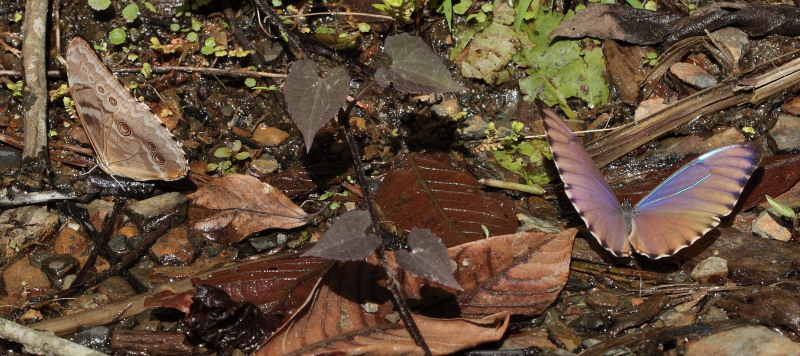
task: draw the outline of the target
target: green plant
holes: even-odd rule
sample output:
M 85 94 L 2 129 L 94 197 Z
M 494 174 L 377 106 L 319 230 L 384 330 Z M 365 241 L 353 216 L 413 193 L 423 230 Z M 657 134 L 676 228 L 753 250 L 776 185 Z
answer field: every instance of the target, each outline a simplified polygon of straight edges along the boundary
M 652 66 L 656 66 L 658 63 L 658 53 L 654 52 L 649 52 L 646 54 L 646 58 L 642 61 L 642 64 L 644 64 Z
M 14 97 L 22 97 L 23 95 L 24 81 L 22 80 L 18 80 L 20 81 L 14 82 L 6 83 L 6 87 L 12 91 Z
M 91 8 L 98 11 L 102 11 L 107 9 L 109 8 L 111 4 L 111 0 L 88 0 L 88 3 Z
M 137 19 L 140 13 L 140 11 L 138 5 L 134 4 L 130 4 L 123 8 L 123 9 L 121 13 L 124 18 L 125 18 L 127 22 L 132 22 Z
M 127 38 L 127 34 L 125 30 L 121 28 L 114 28 L 109 34 L 109 40 L 112 44 L 117 45 L 121 44 L 125 42 Z
M 233 167 L 233 163 L 231 159 L 242 161 L 250 158 L 250 153 L 245 151 L 240 151 L 242 148 L 242 144 L 240 140 L 236 140 L 231 147 L 221 147 L 214 151 L 214 156 L 220 158 L 226 158 L 222 161 L 217 163 L 208 163 L 206 168 L 210 171 L 216 171 L 224 175 L 236 173 L 235 167 Z
M 382 3 L 372 5 L 377 9 L 387 13 L 398 22 L 406 23 L 407 24 L 412 22 L 411 16 L 418 5 L 416 0 L 382 0 Z M 449 2 L 451 0 L 445 0 L 445 2 Z

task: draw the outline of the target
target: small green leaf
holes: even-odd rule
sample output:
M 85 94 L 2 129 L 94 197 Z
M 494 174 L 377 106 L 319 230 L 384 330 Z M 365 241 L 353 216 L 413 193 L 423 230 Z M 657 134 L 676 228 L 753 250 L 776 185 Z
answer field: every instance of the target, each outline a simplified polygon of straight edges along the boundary
M 191 20 L 191 26 L 190 26 L 193 31 L 199 31 L 201 30 L 203 26 L 202 22 L 193 17 Z
M 217 157 L 222 158 L 226 158 L 231 157 L 233 153 L 231 149 L 226 147 L 220 147 L 222 148 L 218 148 L 214 153 L 214 156 Z
M 88 0 L 88 2 L 89 6 L 93 9 L 97 11 L 100 11 L 108 9 L 112 1 L 108 0 Z
M 144 1 L 143 3 L 146 9 L 151 12 L 156 12 L 157 10 L 154 5 L 150 2 L 148 1 Z
M 148 63 L 144 63 L 142 67 L 141 72 L 146 78 L 148 78 L 152 77 L 152 66 Z
M 219 163 L 219 167 L 224 170 L 227 169 L 228 169 L 232 166 L 232 162 L 228 160 L 227 160 Z
M 246 78 L 244 83 L 245 83 L 246 86 L 251 88 L 255 86 L 257 83 L 257 81 L 253 78 Z
M 18 22 L 22 20 L 23 18 L 23 14 L 20 12 L 16 12 L 13 17 L 12 22 Z
M 208 171 L 214 171 L 218 169 L 219 165 L 216 163 L 208 163 L 206 167 Z
M 114 28 L 109 34 L 109 40 L 112 44 L 117 45 L 121 44 L 125 42 L 127 37 L 127 34 L 125 30 L 121 28 Z
M 484 235 L 486 238 L 490 237 L 490 233 L 488 228 L 484 225 L 482 223 L 481 227 L 484 233 Z
M 50 97 L 50 101 L 54 102 L 54 101 L 67 95 L 68 91 L 68 86 L 65 84 L 61 84 L 61 86 L 56 90 L 52 92 L 51 93 Z
M 461 0 L 458 4 L 454 5 L 453 6 L 453 12 L 456 14 L 460 15 L 464 15 L 466 12 L 472 5 L 472 0 Z
M 173 22 L 170 26 L 170 31 L 175 32 L 181 31 L 180 30 L 181 28 L 180 24 L 174 23 Z
M 198 34 L 195 32 L 189 32 L 186 36 L 186 40 L 190 42 L 197 42 L 199 38 Z
M 248 152 L 239 152 L 233 157 L 238 160 L 244 160 L 250 158 L 250 153 Z
M 359 22 L 361 23 L 358 23 L 358 30 L 363 33 L 369 32 L 371 30 L 371 26 L 367 23 L 363 22 Z
M 742 131 L 750 135 L 755 135 L 756 133 L 755 129 L 753 127 L 747 126 L 746 127 L 742 127 Z
M 779 215 L 794 219 L 797 215 L 796 214 L 791 207 L 784 203 L 775 200 L 769 196 L 766 196 L 768 202 L 775 210 Z
M 131 4 L 127 6 L 122 10 L 122 15 L 126 20 L 127 22 L 131 22 L 137 19 L 139 15 L 140 11 L 138 6 L 135 4 Z

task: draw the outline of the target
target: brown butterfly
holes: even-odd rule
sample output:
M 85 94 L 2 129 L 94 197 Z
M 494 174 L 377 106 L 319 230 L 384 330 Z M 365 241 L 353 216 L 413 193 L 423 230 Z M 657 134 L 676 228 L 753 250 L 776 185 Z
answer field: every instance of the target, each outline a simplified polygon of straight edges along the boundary
M 149 180 L 176 180 L 185 176 L 188 170 L 188 163 L 180 144 L 156 115 L 144 104 L 136 100 L 131 94 L 103 63 L 86 40 L 76 37 L 68 45 L 66 59 L 67 74 L 72 98 L 76 105 L 79 117 L 95 151 L 100 168 L 110 175 L 125 177 L 140 181 Z

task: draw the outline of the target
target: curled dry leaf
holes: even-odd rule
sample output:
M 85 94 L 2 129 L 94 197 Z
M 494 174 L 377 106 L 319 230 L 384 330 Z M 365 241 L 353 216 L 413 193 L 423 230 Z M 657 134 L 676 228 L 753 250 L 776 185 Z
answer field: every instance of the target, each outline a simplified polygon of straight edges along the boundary
M 258 232 L 268 229 L 289 229 L 304 225 L 308 222 L 309 215 L 282 193 L 270 185 L 262 182 L 252 176 L 234 174 L 219 178 L 214 178 L 201 188 L 189 196 L 193 210 L 192 216 L 204 216 L 200 218 L 193 218 L 192 227 L 209 237 L 223 243 L 232 244 L 240 241 Z
M 569 272 L 573 241 L 578 230 L 571 229 L 557 234 L 550 234 L 535 232 L 527 232 L 493 237 L 464 244 L 448 249 L 449 256 L 457 264 L 456 279 L 465 291 L 456 295 L 461 317 L 481 317 L 504 311 L 514 314 L 530 316 L 538 315 L 554 302 L 561 290 L 566 284 Z M 415 283 L 412 276 L 406 274 L 405 293 L 411 298 L 421 298 L 420 290 L 422 283 Z
M 410 337 L 402 323 L 390 323 L 385 316 L 394 309 L 387 297 L 388 291 L 376 283 L 362 283 L 384 278 L 381 268 L 365 262 L 337 263 L 322 280 L 319 288 L 296 314 L 278 330 L 256 354 L 260 356 L 279 355 L 339 354 L 346 355 L 423 355 L 422 351 Z M 415 320 L 433 353 L 439 355 L 453 353 L 482 343 L 495 341 L 501 338 L 508 326 L 508 313 L 501 313 L 481 319 L 434 319 L 414 315 Z M 369 304 L 377 305 L 374 312 L 365 312 Z

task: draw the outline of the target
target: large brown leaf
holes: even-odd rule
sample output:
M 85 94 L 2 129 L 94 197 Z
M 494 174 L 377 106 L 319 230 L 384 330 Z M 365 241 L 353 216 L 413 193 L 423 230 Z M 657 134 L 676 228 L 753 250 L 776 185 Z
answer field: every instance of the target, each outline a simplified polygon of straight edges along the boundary
M 558 234 L 550 234 L 535 232 L 527 232 L 494 237 L 453 247 L 448 250 L 450 257 L 457 263 L 456 278 L 465 291 L 456 295 L 461 317 L 482 317 L 501 312 L 531 316 L 540 314 L 555 300 L 567 281 L 574 237 L 578 230 L 570 229 Z M 416 278 L 407 276 L 406 284 L 406 294 L 412 298 L 420 298 L 420 282 L 414 282 Z
M 357 355 L 423 355 L 422 350 L 414 344 L 402 323 L 391 323 L 385 318 L 392 310 L 392 304 L 387 298 L 387 290 L 376 283 L 364 283 L 364 281 L 376 281 L 382 279 L 382 269 L 365 262 L 337 263 L 324 278 L 320 287 L 301 310 L 270 338 L 266 344 L 255 354 L 260 356 L 275 355 L 324 354 Z M 414 315 L 415 321 L 434 354 L 448 354 L 483 343 L 500 339 L 508 326 L 508 313 L 503 313 L 482 319 L 434 319 Z M 375 305 L 375 312 L 365 312 L 365 308 L 370 304 Z
M 388 218 L 405 230 L 410 230 L 414 227 L 429 229 L 441 238 L 446 246 L 450 247 L 484 238 L 483 224 L 493 236 L 514 233 L 519 225 L 511 199 L 500 193 L 486 191 L 474 176 L 452 163 L 448 155 L 444 153 L 433 153 L 424 155 L 409 154 L 404 157 L 401 164 L 391 170 L 382 183 L 376 198 L 377 203 Z
M 252 176 L 234 174 L 223 177 L 212 179 L 194 193 L 190 194 L 192 213 L 192 226 L 209 237 L 221 242 L 230 244 L 238 242 L 258 232 L 268 229 L 288 229 L 301 226 L 307 223 L 309 215 L 282 193 L 270 185 L 262 182 Z

